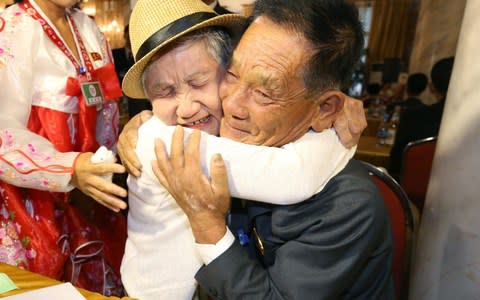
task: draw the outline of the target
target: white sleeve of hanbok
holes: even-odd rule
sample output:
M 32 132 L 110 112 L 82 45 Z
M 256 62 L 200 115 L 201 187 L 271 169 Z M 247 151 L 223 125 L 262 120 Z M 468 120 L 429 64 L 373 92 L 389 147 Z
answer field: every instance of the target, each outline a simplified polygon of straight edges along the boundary
M 226 164 L 230 193 L 235 197 L 269 203 L 284 205 L 297 203 L 307 199 L 322 190 L 329 180 L 343 169 L 355 153 L 356 147 L 349 149 L 345 148 L 339 140 L 334 129 L 328 129 L 319 133 L 313 132 L 308 132 L 298 140 L 280 147 L 255 146 L 241 143 L 202 132 L 201 143 L 201 162 L 204 172 L 209 175 L 210 158 L 217 153 L 221 154 Z M 167 146 L 167 151 L 169 152 L 174 127 L 164 125 L 158 118 L 154 117 L 145 123 L 148 128 L 146 136 L 161 138 Z M 192 131 L 185 127 L 185 140 Z
M 14 22 L 10 19 L 8 14 L 2 14 L 4 27 L 0 34 L 0 80 L 1 84 L 0 93 L 0 180 L 10 183 L 17 186 L 54 191 L 69 191 L 74 187 L 69 184 L 73 170 L 73 165 L 78 153 L 61 153 L 55 150 L 52 144 L 44 138 L 29 131 L 26 126 L 32 105 L 34 62 L 40 32 L 31 27 L 32 23 L 27 21 L 28 16 L 16 17 Z

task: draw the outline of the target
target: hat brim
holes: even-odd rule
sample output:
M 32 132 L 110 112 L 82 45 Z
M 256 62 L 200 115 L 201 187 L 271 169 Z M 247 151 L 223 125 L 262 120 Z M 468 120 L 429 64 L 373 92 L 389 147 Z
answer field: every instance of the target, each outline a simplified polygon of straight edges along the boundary
M 128 70 L 124 77 L 122 84 L 122 89 L 125 95 L 131 98 L 138 99 L 143 99 L 147 98 L 144 92 L 141 80 L 142 73 L 147 65 L 155 54 L 170 43 L 192 31 L 208 27 L 216 26 L 223 27 L 229 31 L 234 39 L 238 39 L 244 31 L 246 23 L 246 19 L 244 16 L 237 14 L 225 14 L 223 15 L 219 15 L 197 24 L 167 39 L 154 48 L 139 60 L 135 62 L 133 66 Z

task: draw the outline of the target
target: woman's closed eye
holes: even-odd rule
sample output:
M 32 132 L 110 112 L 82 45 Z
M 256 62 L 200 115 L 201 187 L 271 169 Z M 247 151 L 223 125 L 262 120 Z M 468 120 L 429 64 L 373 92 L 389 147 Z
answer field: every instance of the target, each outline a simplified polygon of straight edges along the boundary
M 191 80 L 193 81 L 189 81 L 188 83 L 191 87 L 196 88 L 201 88 L 205 86 L 206 84 L 207 86 L 208 80 Z
M 154 99 L 155 98 L 167 98 L 175 96 L 176 91 L 175 90 L 173 87 L 167 87 L 154 91 L 152 94 Z

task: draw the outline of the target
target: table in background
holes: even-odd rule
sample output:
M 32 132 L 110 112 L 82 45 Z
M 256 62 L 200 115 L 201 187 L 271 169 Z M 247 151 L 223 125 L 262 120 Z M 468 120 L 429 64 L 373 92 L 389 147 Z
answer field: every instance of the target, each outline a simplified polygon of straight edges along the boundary
M 377 133 L 381 122 L 381 118 L 379 117 L 375 117 L 367 116 L 366 118 L 367 122 L 367 126 L 362 133 L 362 136 L 373 136 L 373 137 L 377 136 Z
M 29 291 L 51 286 L 62 283 L 56 280 L 35 273 L 20 269 L 19 268 L 2 263 L 0 263 L 0 272 L 7 274 L 19 289 L 13 290 L 3 294 L 0 294 L 0 298 L 22 293 Z M 77 288 L 77 289 L 86 299 L 93 300 L 117 300 L 121 298 L 115 297 L 107 297 L 100 294 L 88 291 L 83 289 Z M 134 300 L 134 298 L 124 297 L 120 299 L 127 300 Z
M 358 144 L 356 152 L 354 156 L 355 159 L 362 160 L 370 163 L 376 166 L 380 166 L 385 168 L 389 168 L 389 162 L 391 146 L 387 145 L 379 145 L 377 142 L 377 138 L 373 136 L 361 136 Z

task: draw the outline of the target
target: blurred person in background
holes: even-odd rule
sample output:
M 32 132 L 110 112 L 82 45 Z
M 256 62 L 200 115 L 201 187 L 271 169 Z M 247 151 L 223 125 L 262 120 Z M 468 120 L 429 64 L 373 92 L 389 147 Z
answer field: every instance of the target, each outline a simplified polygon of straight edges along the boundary
M 428 77 L 423 73 L 415 73 L 408 76 L 406 91 L 407 95 L 407 99 L 402 102 L 401 105 L 403 109 L 402 110 L 412 109 L 416 109 L 424 107 L 423 103 L 420 99 L 420 95 L 426 90 L 428 83 Z
M 123 38 L 124 36 L 125 43 L 124 47 L 120 48 L 113 49 L 112 52 L 116 71 L 118 75 L 120 82 L 124 79 L 123 78 L 128 70 L 134 63 L 134 58 L 132 53 L 129 35 L 129 25 L 127 24 L 124 28 L 124 33 Z
M 119 268 L 126 236 L 126 221 L 124 215 L 117 212 L 127 206 L 121 198 L 126 196 L 126 190 L 103 178 L 107 174 L 124 172 L 124 167 L 115 163 L 91 163 L 91 157 L 100 144 L 114 150 L 118 132 L 118 111 L 117 98 L 122 95 L 108 43 L 92 19 L 74 7 L 78 0 L 25 0 L 11 6 L 0 14 L 0 112 L 0 212 L 0 261 L 59 280 L 70 281 L 79 287 L 109 295 L 123 295 L 123 289 L 119 276 Z
M 425 91 L 428 85 L 428 77 L 423 73 L 415 73 L 409 75 L 407 80 L 406 89 L 406 94 L 407 98 L 405 100 L 401 100 L 390 104 L 389 111 L 393 111 L 394 107 L 397 105 L 401 106 L 403 111 L 404 110 L 418 109 L 425 106 L 420 99 L 420 95 Z
M 124 28 L 124 34 L 125 46 L 122 48 L 113 49 L 112 52 L 116 71 L 118 76 L 121 83 L 126 73 L 129 69 L 134 63 L 134 58 L 132 52 L 129 35 L 129 25 L 127 24 Z M 128 111 L 128 118 L 131 118 L 140 112 L 144 110 L 150 110 L 152 109 L 151 105 L 149 101 L 145 99 L 139 99 L 133 100 L 124 94 L 124 99 L 127 103 L 126 108 Z
M 416 109 L 408 109 L 402 112 L 393 147 L 391 151 L 389 172 L 398 179 L 400 174 L 402 161 L 402 154 L 406 145 L 410 142 L 429 137 L 437 136 L 439 131 L 441 121 L 446 97 L 454 62 L 454 57 L 449 57 L 440 60 L 433 65 L 430 74 L 431 81 L 429 85 L 430 90 L 437 100 L 437 102 L 430 106 L 424 105 Z

